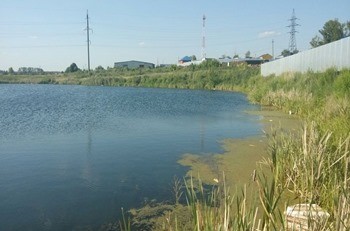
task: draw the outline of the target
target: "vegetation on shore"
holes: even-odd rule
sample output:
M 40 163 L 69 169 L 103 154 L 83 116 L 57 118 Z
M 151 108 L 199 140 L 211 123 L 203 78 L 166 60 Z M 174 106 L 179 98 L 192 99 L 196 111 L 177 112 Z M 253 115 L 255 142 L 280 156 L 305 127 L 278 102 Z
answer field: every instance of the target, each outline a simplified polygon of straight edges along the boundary
M 248 97 L 254 102 L 275 107 L 280 110 L 300 116 L 305 122 L 304 128 L 296 133 L 276 132 L 270 135 L 268 152 L 270 156 L 263 161 L 261 167 L 256 173 L 255 181 L 256 187 L 250 190 L 257 190 L 258 197 L 254 197 L 254 191 L 248 192 L 243 189 L 231 194 L 226 186 L 224 177 L 218 180 L 219 184 L 208 192 L 204 191 L 201 183 L 186 185 L 186 195 L 188 207 L 192 220 L 191 230 L 280 230 L 286 228 L 286 219 L 283 213 L 287 205 L 298 203 L 318 204 L 330 214 L 330 218 L 325 222 L 313 225 L 314 230 L 350 230 L 350 224 L 350 177 L 349 170 L 350 154 L 349 150 L 350 140 L 350 70 L 338 71 L 331 69 L 323 73 L 289 74 L 278 77 L 272 76 L 264 78 L 254 73 L 254 67 L 238 66 L 232 73 L 231 78 L 227 78 L 223 72 L 229 69 L 220 70 L 214 86 L 208 84 L 204 86 L 225 90 L 239 90 L 247 93 Z M 167 211 L 161 230 L 176 230 L 177 213 L 175 208 L 172 213 L 173 225 L 167 225 L 171 217 Z
M 254 177 L 257 193 L 245 188 L 231 191 L 225 184 L 225 176 L 217 179 L 219 183 L 212 186 L 210 190 L 200 182 L 186 179 L 183 183 L 177 181 L 175 205 L 158 210 L 150 205 L 149 210 L 156 214 L 152 219 L 146 216 L 144 220 L 152 221 L 144 225 L 142 230 L 184 230 L 184 226 L 191 230 L 283 230 L 285 226 L 285 218 L 283 214 L 286 202 L 297 203 L 318 204 L 330 214 L 330 218 L 316 230 L 350 230 L 350 149 L 350 70 L 339 71 L 330 69 L 323 73 L 288 73 L 282 76 L 271 76 L 264 78 L 259 75 L 259 68 L 242 64 L 232 67 L 221 67 L 215 62 L 207 62 L 201 65 L 184 68 L 172 67 L 149 70 L 143 69 L 134 70 L 118 69 L 101 70 L 90 73 L 80 71 L 68 74 L 31 76 L 5 75 L 0 77 L 0 83 L 44 83 L 147 87 L 182 88 L 191 89 L 228 90 L 245 92 L 252 102 L 274 107 L 282 111 L 300 116 L 305 122 L 304 128 L 296 133 L 277 132 L 270 134 L 268 151 L 269 157 L 263 160 Z M 135 219 L 131 221 L 132 226 L 140 228 L 137 218 L 143 210 L 134 210 L 133 214 Z M 127 220 L 120 225 L 121 230 L 129 230 L 129 225 Z M 181 220 L 181 216 L 188 220 Z

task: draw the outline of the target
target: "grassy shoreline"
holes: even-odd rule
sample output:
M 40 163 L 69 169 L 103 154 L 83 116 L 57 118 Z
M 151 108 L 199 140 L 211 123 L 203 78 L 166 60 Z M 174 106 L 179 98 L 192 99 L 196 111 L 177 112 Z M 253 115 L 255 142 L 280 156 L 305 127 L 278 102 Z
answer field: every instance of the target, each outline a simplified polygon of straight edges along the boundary
M 239 68 L 241 76 L 237 77 L 232 73 L 232 81 L 226 82 L 222 78 L 215 84 L 215 89 L 228 90 L 239 90 L 246 93 L 251 101 L 276 108 L 281 111 L 301 117 L 305 122 L 304 126 L 299 132 L 283 133 L 272 132 L 268 140 L 268 157 L 264 159 L 261 169 L 256 174 L 256 185 L 255 192 L 258 198 L 248 199 L 252 192 L 248 193 L 246 187 L 240 192 L 230 193 L 223 176 L 218 181 L 223 182 L 210 192 L 206 192 L 201 185 L 213 180 L 213 173 L 201 183 L 186 183 L 186 197 L 188 201 L 188 208 L 192 213 L 192 230 L 283 230 L 286 226 L 286 220 L 283 214 L 286 204 L 295 203 L 318 204 L 330 214 L 330 218 L 326 222 L 317 224 L 317 230 L 348 230 L 350 226 L 350 192 L 349 181 L 350 177 L 348 167 L 350 160 L 349 154 L 350 108 L 349 98 L 350 94 L 350 74 L 349 70 L 338 71 L 330 69 L 324 73 L 289 74 L 279 77 L 244 76 Z M 175 209 L 172 213 L 173 224 L 168 223 L 168 229 L 175 229 L 178 214 Z M 245 78 L 237 85 L 230 85 L 234 82 L 239 82 L 237 78 Z M 198 162 L 195 156 L 189 156 L 190 161 L 194 159 Z M 209 171 L 207 166 L 203 171 Z

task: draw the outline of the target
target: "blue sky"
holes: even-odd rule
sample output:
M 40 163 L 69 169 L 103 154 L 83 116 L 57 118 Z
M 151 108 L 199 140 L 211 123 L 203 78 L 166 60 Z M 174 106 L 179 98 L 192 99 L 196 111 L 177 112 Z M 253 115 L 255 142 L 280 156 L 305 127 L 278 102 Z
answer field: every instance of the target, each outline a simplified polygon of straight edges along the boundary
M 0 70 L 7 70 L 10 66 L 16 70 L 20 67 L 40 67 L 47 71 L 63 71 L 74 61 L 80 68 L 87 69 L 86 24 L 86 11 L 89 11 L 91 32 L 90 37 L 91 42 L 90 51 L 92 69 L 98 66 L 111 67 L 115 61 L 138 60 L 156 63 L 176 63 L 178 58 L 188 55 L 194 55 L 201 58 L 202 30 L 202 15 L 206 14 L 206 51 L 207 57 L 217 58 L 224 54 L 232 56 L 236 54 L 243 56 L 249 50 L 254 57 L 266 53 L 272 53 L 272 39 L 275 45 L 275 55 L 280 54 L 282 50 L 288 48 L 289 41 L 288 26 L 294 8 L 300 26 L 296 35 L 297 47 L 300 51 L 310 49 L 309 43 L 328 20 L 337 18 L 342 22 L 349 21 L 350 0 L 331 1 L 327 0 L 268 0 L 264 1 L 258 0 L 243 1 L 225 0 L 218 1 L 152 0 L 92 0 L 88 1 L 78 0 L 1 0 L 0 15 Z

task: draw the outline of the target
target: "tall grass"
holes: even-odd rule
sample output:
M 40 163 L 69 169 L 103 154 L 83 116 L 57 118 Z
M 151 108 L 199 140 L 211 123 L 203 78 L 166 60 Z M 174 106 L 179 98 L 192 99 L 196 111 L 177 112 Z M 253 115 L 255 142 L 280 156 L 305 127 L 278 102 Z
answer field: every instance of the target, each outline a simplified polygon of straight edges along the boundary
M 300 134 L 276 133 L 270 136 L 269 158 L 264 161 L 262 166 L 268 165 L 270 173 L 265 168 L 261 168 L 255 181 L 256 187 L 250 187 L 251 192 L 247 192 L 247 186 L 232 193 L 225 183 L 224 174 L 218 185 L 214 186 L 209 190 L 199 181 L 194 181 L 192 178 L 185 182 L 187 204 L 191 214 L 192 228 L 197 231 L 216 230 L 253 230 L 257 231 L 268 230 L 287 230 L 286 219 L 283 211 L 289 203 L 318 204 L 332 216 L 327 220 L 316 220 L 309 214 L 308 230 L 330 230 L 345 231 L 350 229 L 350 175 L 349 171 L 350 157 L 350 136 L 344 139 L 337 139 L 337 145 L 330 145 L 331 132 L 321 135 L 314 123 L 305 125 Z
M 331 216 L 327 222 L 309 226 L 310 230 L 350 230 L 350 175 L 349 170 L 350 156 L 349 152 L 350 134 L 350 70 L 337 71 L 331 69 L 323 73 L 290 74 L 279 77 L 272 76 L 265 78 L 257 76 L 247 76 L 239 81 L 233 76 L 228 80 L 216 82 L 216 87 L 220 89 L 243 89 L 252 101 L 265 105 L 273 106 L 284 111 L 299 115 L 305 121 L 305 125 L 299 134 L 275 133 L 270 136 L 269 157 L 265 162 L 269 167 L 271 174 L 260 173 L 257 182 L 259 200 L 249 206 L 245 204 L 247 200 L 246 195 L 240 196 L 228 194 L 223 184 L 205 200 L 197 197 L 198 192 L 192 191 L 193 185 L 187 185 L 188 190 L 189 206 L 192 212 L 194 230 L 284 230 L 286 226 L 285 218 L 281 209 L 285 208 L 285 203 L 295 203 L 318 204 L 328 212 Z M 198 191 L 203 194 L 203 189 Z M 237 206 L 233 207 L 234 201 Z
M 343 223 L 350 229 L 349 218 L 350 211 L 348 205 L 350 202 L 350 178 L 349 169 L 350 155 L 349 150 L 350 136 L 344 139 L 340 138 L 333 141 L 338 145 L 333 145 L 330 141 L 333 134 L 330 132 L 322 134 L 317 130 L 315 122 L 305 126 L 300 137 L 288 136 L 274 136 L 271 140 L 270 151 L 271 157 L 269 165 L 275 174 L 274 176 L 279 184 L 285 185 L 286 189 L 294 195 L 297 200 L 303 203 L 314 204 L 318 204 L 329 212 L 337 223 Z M 337 230 L 347 230 L 345 229 L 334 229 Z
M 193 182 L 192 177 L 186 185 L 186 193 L 187 203 L 192 215 L 192 224 L 193 230 L 202 231 L 209 231 L 216 230 L 220 231 L 237 230 L 256 230 L 264 225 L 257 219 L 258 209 L 251 204 L 248 204 L 248 195 L 245 187 L 240 193 L 239 191 L 234 194 L 230 194 L 230 189 L 225 184 L 225 178 L 223 175 L 223 180 L 217 187 L 213 187 L 210 191 L 206 192 L 200 180 L 196 186 Z
M 260 98 L 255 98 L 257 102 L 274 107 L 300 115 L 305 121 L 305 125 L 300 135 L 290 134 L 271 134 L 269 151 L 270 155 L 269 165 L 279 185 L 284 185 L 287 191 L 293 195 L 296 201 L 303 203 L 315 203 L 320 205 L 330 213 L 331 217 L 327 229 L 332 230 L 350 230 L 349 208 L 350 200 L 349 196 L 350 192 L 349 182 L 350 178 L 348 167 L 350 160 L 349 156 L 350 124 L 350 84 L 350 70 L 337 71 L 331 69 L 323 73 L 290 74 L 279 77 L 268 77 L 262 84 L 261 89 L 254 89 L 262 92 Z M 253 99 L 256 93 L 252 93 Z

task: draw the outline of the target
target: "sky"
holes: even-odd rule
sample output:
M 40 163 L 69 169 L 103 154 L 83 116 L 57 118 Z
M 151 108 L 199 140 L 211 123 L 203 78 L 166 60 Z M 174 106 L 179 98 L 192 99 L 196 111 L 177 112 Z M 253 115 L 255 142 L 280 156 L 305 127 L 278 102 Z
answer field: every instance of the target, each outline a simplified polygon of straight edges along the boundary
M 177 60 L 187 55 L 201 58 L 202 50 L 203 25 L 202 15 L 206 15 L 205 26 L 205 52 L 207 58 L 218 58 L 223 55 L 244 57 L 248 50 L 252 56 L 259 56 L 266 53 L 272 54 L 272 39 L 274 43 L 274 53 L 277 57 L 283 49 L 288 49 L 290 37 L 288 25 L 294 8 L 298 24 L 296 36 L 297 50 L 302 51 L 311 48 L 309 43 L 322 27 L 326 21 L 337 18 L 341 22 L 350 21 L 349 8 L 350 10 L 350 0 L 337 0 L 333 1 L 325 0 L 248 0 L 244 1 L 230 0 L 193 0 L 77 0 L 1 0 L 0 13 L 0 70 L 7 70 L 11 67 L 16 71 L 20 67 L 36 67 L 41 68 L 45 71 L 63 71 L 73 62 L 77 64 L 79 68 L 84 69 L 88 68 L 86 19 L 87 11 L 89 15 L 90 39 L 90 61 L 92 70 L 100 65 L 105 68 L 114 66 L 114 62 L 133 60 L 145 61 L 157 64 L 176 64 Z

